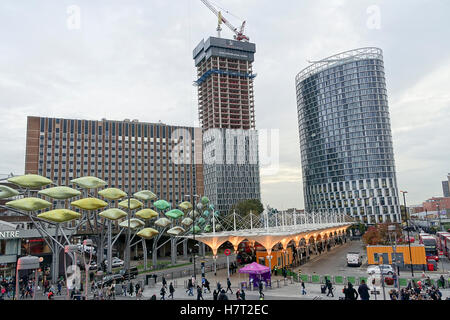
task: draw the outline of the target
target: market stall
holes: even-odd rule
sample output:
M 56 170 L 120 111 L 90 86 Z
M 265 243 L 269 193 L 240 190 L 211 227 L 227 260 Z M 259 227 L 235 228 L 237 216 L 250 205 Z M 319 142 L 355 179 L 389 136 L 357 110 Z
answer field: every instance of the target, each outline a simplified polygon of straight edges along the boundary
M 244 273 L 249 275 L 249 281 L 251 284 L 252 282 L 254 287 L 258 287 L 260 281 L 265 281 L 266 285 L 270 285 L 271 275 L 270 268 L 266 266 L 264 266 L 255 262 L 252 263 L 247 265 L 239 270 L 239 273 Z

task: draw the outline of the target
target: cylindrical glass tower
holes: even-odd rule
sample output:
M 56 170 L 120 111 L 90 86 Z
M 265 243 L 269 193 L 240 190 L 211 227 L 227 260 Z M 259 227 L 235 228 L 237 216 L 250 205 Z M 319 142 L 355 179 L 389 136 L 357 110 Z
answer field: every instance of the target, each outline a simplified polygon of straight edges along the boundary
M 400 212 L 390 123 L 382 53 L 380 48 L 362 48 L 341 53 L 313 63 L 296 76 L 296 87 L 300 143 L 305 205 L 306 211 L 320 211 L 344 213 L 354 217 L 362 222 L 370 224 L 387 221 L 400 222 Z

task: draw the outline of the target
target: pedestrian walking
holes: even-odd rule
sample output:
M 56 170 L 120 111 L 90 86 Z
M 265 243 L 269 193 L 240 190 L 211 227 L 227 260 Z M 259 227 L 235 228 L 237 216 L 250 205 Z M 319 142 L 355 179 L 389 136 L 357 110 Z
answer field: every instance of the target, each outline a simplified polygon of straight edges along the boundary
M 217 289 L 219 293 L 221 292 L 222 288 L 221 283 L 219 282 L 217 282 Z
M 215 290 L 213 292 L 213 300 L 218 300 L 218 298 L 219 292 Z
M 231 282 L 229 278 L 227 278 L 227 288 L 226 293 L 227 293 L 229 289 L 232 295 L 233 293 L 233 292 L 231 288 Z
M 235 294 L 236 296 L 236 300 L 240 300 L 240 291 L 238 288 Z
M 137 300 L 141 300 L 142 299 L 142 295 L 143 291 L 142 287 L 139 287 L 138 291 L 136 292 L 136 296 Z
M 329 296 L 331 294 L 332 297 L 334 297 L 333 291 L 333 287 L 331 282 L 326 276 L 325 278 L 325 285 L 328 290 L 327 296 Z
M 357 300 L 358 296 L 359 296 L 357 292 L 353 287 L 353 286 L 349 281 L 347 286 L 343 291 L 343 292 L 345 296 L 345 300 Z
M 443 290 L 445 287 L 445 280 L 442 274 L 439 279 L 439 283 L 441 287 L 442 285 Z M 438 287 L 439 289 L 439 284 Z
M 188 282 L 188 288 L 186 292 L 186 294 L 187 292 L 189 296 L 193 296 L 193 284 L 192 279 L 189 279 Z
M 166 289 L 167 287 L 167 282 L 164 276 L 162 278 L 162 284 Z
M 260 297 L 263 296 L 264 298 L 263 287 L 262 281 L 259 281 L 259 286 L 258 284 Z
M 306 295 L 307 293 L 306 294 L 305 284 L 303 280 L 301 280 L 302 294 L 302 295 Z
M 241 301 L 242 300 L 246 300 L 245 297 L 245 292 L 243 288 L 240 294 Z
M 175 291 L 174 287 L 172 283 L 172 281 L 169 286 L 169 293 L 170 293 L 168 297 L 168 298 L 172 298 L 172 301 L 174 297 L 173 296 L 173 295 Z
M 205 277 L 204 280 L 205 278 L 204 283 L 205 289 L 207 289 L 210 294 L 211 292 L 210 287 L 210 283 L 209 282 Z
M 129 288 L 128 292 L 129 290 L 129 295 L 132 296 L 133 296 L 134 288 L 133 284 L 130 280 L 129 284 Z
M 222 289 L 220 292 L 220 293 L 217 300 L 228 300 L 228 298 L 226 294 L 225 290 Z
M 125 283 L 122 283 L 122 292 L 123 296 L 126 296 L 127 294 L 127 287 Z
M 161 298 L 159 299 L 161 300 L 165 300 L 165 297 L 166 291 L 164 286 L 163 285 L 160 291 Z
M 136 295 L 139 290 L 140 286 L 140 285 L 141 284 L 137 283 L 136 282 L 135 289 Z
M 367 285 L 364 280 L 361 280 L 361 283 L 358 288 L 358 292 L 361 300 L 369 300 L 370 298 L 369 289 Z
M 202 289 L 198 284 L 197 286 L 197 300 L 204 300 L 202 294 Z

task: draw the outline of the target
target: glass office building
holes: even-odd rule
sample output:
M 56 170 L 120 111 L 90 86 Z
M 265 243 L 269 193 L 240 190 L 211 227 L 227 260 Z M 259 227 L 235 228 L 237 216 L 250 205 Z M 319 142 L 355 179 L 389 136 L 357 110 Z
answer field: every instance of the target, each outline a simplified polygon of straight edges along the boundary
M 383 61 L 382 50 L 377 48 L 362 48 L 341 53 L 313 63 L 296 75 L 296 88 L 305 207 L 306 211 L 320 211 L 344 213 L 368 224 L 390 221 L 395 222 L 401 221 L 397 185 Z

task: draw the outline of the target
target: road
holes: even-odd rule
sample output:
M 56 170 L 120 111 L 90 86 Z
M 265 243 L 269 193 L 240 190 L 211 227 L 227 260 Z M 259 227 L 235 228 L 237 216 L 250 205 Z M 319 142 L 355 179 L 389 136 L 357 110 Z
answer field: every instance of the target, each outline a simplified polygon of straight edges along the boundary
M 327 274 L 334 275 L 365 275 L 367 265 L 364 264 L 360 267 L 348 267 L 346 258 L 347 252 L 360 252 L 364 258 L 363 261 L 366 261 L 366 252 L 361 241 L 348 241 L 344 245 L 335 247 L 331 251 L 314 258 L 313 260 L 304 265 L 300 266 L 300 268 L 303 274 L 318 274 L 323 275 Z

